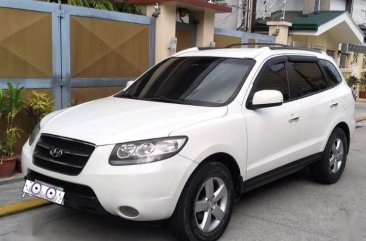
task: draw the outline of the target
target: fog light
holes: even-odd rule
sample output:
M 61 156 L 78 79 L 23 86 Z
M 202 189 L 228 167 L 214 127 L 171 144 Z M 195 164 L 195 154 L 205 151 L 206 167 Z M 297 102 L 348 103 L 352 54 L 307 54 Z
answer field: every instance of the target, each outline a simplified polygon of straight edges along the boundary
M 121 213 L 125 216 L 131 218 L 137 217 L 139 214 L 139 212 L 135 209 L 131 207 L 127 206 L 123 206 L 119 208 Z

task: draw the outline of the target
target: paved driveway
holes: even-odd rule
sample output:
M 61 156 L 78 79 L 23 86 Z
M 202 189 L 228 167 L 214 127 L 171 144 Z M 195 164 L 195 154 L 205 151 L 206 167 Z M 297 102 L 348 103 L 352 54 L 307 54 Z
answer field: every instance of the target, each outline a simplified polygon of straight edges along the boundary
M 355 110 L 356 112 L 356 117 L 365 116 L 366 116 L 366 103 L 358 102 L 357 101 Z

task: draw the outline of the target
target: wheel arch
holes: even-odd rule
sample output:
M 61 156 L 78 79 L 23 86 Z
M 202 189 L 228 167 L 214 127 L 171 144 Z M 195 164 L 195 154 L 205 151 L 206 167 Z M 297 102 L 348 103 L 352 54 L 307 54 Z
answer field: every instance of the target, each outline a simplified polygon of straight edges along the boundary
M 238 164 L 234 158 L 230 155 L 226 153 L 222 152 L 220 152 L 211 155 L 207 157 L 199 164 L 198 168 L 203 165 L 209 162 L 215 161 L 221 163 L 227 167 L 230 172 L 232 176 L 235 190 L 235 194 L 236 198 L 240 198 L 241 194 L 242 194 L 243 178 L 241 175 L 240 169 Z
M 336 125 L 332 132 L 334 131 L 334 129 L 339 128 L 343 130 L 346 136 L 347 140 L 347 153 L 349 152 L 350 146 L 350 130 L 348 124 L 344 122 L 341 122 Z

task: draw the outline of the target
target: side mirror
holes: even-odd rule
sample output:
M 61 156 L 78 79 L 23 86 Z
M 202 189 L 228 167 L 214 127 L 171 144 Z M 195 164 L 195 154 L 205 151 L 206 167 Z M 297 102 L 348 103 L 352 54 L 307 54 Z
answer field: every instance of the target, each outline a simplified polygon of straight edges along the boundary
M 253 97 L 252 104 L 250 105 L 250 109 L 268 108 L 269 107 L 279 106 L 283 104 L 283 95 L 280 91 L 274 90 L 262 90 L 257 92 L 256 92 Z
M 136 80 L 131 80 L 127 82 L 125 88 L 122 90 L 125 90 L 129 88 L 135 81 Z

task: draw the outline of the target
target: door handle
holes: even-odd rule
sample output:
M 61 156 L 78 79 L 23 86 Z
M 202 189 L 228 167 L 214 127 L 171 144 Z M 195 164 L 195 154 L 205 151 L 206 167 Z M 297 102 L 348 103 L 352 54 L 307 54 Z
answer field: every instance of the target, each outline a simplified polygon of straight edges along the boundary
M 297 122 L 300 118 L 300 116 L 298 115 L 291 115 L 288 120 L 290 123 Z
M 333 102 L 330 106 L 330 108 L 335 108 L 339 105 L 338 104 L 336 101 L 334 104 Z

